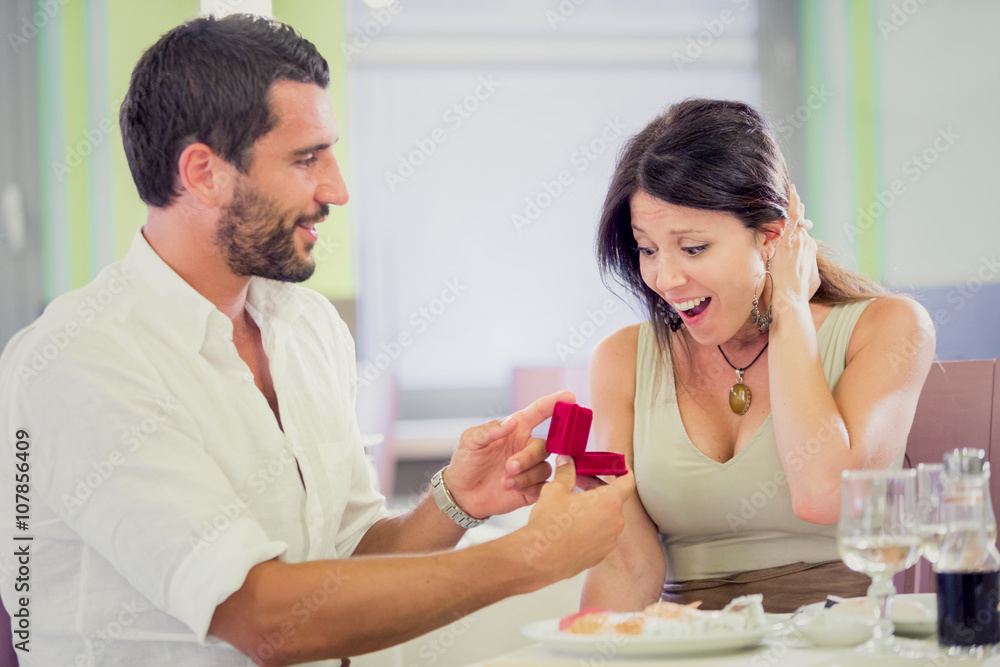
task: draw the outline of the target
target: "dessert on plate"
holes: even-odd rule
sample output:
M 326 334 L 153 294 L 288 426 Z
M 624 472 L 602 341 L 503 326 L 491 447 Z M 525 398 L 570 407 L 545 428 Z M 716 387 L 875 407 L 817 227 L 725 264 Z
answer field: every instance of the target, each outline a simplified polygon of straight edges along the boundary
M 662 601 L 650 605 L 640 612 L 617 612 L 604 609 L 588 608 L 567 616 L 560 620 L 559 630 L 569 634 L 590 636 L 599 635 L 619 635 L 653 637 L 688 637 L 749 632 L 765 628 L 767 624 L 762 604 L 762 596 L 758 594 L 736 598 L 719 611 L 699 610 L 700 601 L 685 605 Z

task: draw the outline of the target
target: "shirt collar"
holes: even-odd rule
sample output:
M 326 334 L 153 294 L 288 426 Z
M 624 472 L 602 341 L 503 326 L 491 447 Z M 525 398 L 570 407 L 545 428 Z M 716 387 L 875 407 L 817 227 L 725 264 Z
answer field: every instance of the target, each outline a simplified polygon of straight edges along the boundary
M 260 315 L 267 320 L 276 319 L 291 321 L 299 317 L 303 311 L 303 306 L 301 301 L 297 296 L 301 288 L 295 284 L 257 277 L 252 277 L 249 285 L 246 302 L 252 316 Z
M 122 264 L 127 276 L 137 278 L 137 282 L 146 293 L 141 306 L 155 309 L 155 317 L 161 326 L 168 326 L 187 348 L 195 352 L 200 351 L 210 330 L 223 330 L 230 339 L 232 335 L 232 321 L 175 272 L 155 251 L 144 237 L 140 228 L 136 232 L 131 246 Z M 302 312 L 302 303 L 295 297 L 298 287 L 292 284 L 256 277 L 250 279 L 246 302 L 253 315 L 261 314 L 265 319 L 279 318 L 285 320 L 295 320 Z

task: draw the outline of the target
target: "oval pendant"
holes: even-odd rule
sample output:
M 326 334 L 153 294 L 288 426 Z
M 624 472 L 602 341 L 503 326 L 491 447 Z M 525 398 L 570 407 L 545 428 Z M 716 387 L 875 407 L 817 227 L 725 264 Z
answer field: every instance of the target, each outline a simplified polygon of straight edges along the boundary
M 738 415 L 743 415 L 748 411 L 751 401 L 751 391 L 749 387 L 742 383 L 737 383 L 731 387 L 729 398 L 729 404 L 732 411 Z

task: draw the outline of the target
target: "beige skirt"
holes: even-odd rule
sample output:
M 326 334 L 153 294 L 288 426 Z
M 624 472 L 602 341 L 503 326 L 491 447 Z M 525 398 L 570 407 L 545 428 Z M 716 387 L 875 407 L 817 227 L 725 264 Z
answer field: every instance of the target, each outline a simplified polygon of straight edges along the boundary
M 762 594 L 764 610 L 770 613 L 786 613 L 791 612 L 803 605 L 826 600 L 827 595 L 836 595 L 842 597 L 860 597 L 866 595 L 871 579 L 846 567 L 840 560 L 820 563 L 795 563 L 783 566 L 734 574 L 726 577 L 685 581 L 664 584 L 661 600 L 684 604 L 701 601 L 700 609 L 720 609 L 735 597 L 753 594 Z

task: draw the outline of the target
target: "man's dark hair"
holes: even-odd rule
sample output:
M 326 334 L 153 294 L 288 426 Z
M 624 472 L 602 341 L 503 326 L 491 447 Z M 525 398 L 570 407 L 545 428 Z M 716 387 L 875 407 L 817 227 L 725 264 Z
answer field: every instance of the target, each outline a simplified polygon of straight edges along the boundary
M 194 19 L 169 31 L 142 55 L 133 72 L 119 118 L 126 157 L 141 200 L 153 207 L 166 207 L 177 197 L 178 159 L 185 146 L 200 141 L 245 174 L 252 160 L 252 148 L 257 139 L 272 129 L 278 120 L 271 114 L 267 93 L 272 84 L 281 79 L 314 84 L 326 89 L 329 83 L 329 67 L 314 45 L 289 26 L 274 20 L 246 14 L 235 14 L 219 19 L 211 16 Z

